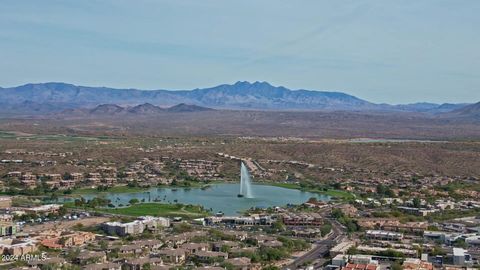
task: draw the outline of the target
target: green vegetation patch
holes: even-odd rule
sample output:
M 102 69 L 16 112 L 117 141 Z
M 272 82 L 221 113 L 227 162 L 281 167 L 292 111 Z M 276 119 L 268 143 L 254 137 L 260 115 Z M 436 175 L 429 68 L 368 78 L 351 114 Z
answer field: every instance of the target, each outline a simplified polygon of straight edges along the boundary
M 284 188 L 301 190 L 303 191 L 321 194 L 326 195 L 343 200 L 351 200 L 355 199 L 355 195 L 351 193 L 343 190 L 333 189 L 322 190 L 317 188 L 302 187 L 301 185 L 292 183 L 267 183 L 267 185 L 269 185 Z

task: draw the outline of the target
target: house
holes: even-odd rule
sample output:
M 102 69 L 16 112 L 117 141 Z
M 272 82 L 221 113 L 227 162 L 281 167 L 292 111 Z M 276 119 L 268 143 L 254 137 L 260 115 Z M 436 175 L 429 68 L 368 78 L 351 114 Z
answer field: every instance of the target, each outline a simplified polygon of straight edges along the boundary
M 194 254 L 198 251 L 208 251 L 210 246 L 208 243 L 186 243 L 182 245 L 181 244 L 181 248 L 186 250 L 188 254 Z
M 62 180 L 62 176 L 59 174 L 44 174 L 44 177 L 49 180 L 52 181 L 57 181 L 57 182 Z
M 59 183 L 60 189 L 70 189 L 75 187 L 76 183 L 74 180 L 61 180 Z
M 285 225 L 290 226 L 319 226 L 323 225 L 323 218 L 320 214 L 316 213 L 289 213 L 287 214 L 283 214 L 282 216 L 282 220 Z
M 46 247 L 55 249 L 68 247 L 75 246 L 79 246 L 83 245 L 88 242 L 95 240 L 95 234 L 88 232 L 68 232 L 59 235 L 58 237 L 48 238 L 41 241 L 41 244 Z
M 372 255 L 356 254 L 358 255 L 349 255 L 337 254 L 332 260 L 332 265 L 339 267 L 345 268 L 346 266 L 350 264 L 350 268 L 352 268 L 354 264 L 365 265 L 378 265 L 378 261 L 377 260 L 373 260 Z
M 0 242 L 0 254 L 20 256 L 26 254 L 37 251 L 38 247 L 37 246 L 37 241 L 29 238 L 20 240 L 21 239 L 16 239 L 9 238 L 5 239 L 1 239 Z
M 402 265 L 404 270 L 432 270 L 434 269 L 432 263 L 431 263 L 414 258 L 406 258 Z
M 428 225 L 427 222 L 413 222 L 401 223 L 397 219 L 381 218 L 365 218 L 357 220 L 358 224 L 363 228 L 368 229 L 379 229 L 389 231 L 396 231 L 396 232 L 400 231 L 405 233 L 418 234 L 422 234 L 426 230 Z
M 225 260 L 225 263 L 232 265 L 232 266 L 234 270 L 250 270 L 251 266 L 251 262 L 250 258 L 244 257 L 240 257 L 236 258 L 232 258 Z
M 204 218 L 204 225 L 213 225 L 222 223 L 228 225 L 257 226 L 255 225 L 271 226 L 275 220 L 269 215 L 261 215 L 256 214 L 246 217 L 221 217 L 213 216 Z
M 83 268 L 85 270 L 120 270 L 122 269 L 122 265 L 117 263 L 107 262 L 109 263 L 97 263 L 85 265 Z
M 18 171 L 11 171 L 13 172 L 9 172 L 8 171 L 7 176 L 14 179 L 20 179 L 22 175 L 22 172 Z
M 398 209 L 406 213 L 407 213 L 420 216 L 426 216 L 433 213 L 438 212 L 438 209 L 431 209 L 421 208 L 411 207 L 399 206 Z
M 198 251 L 193 255 L 201 262 L 203 262 L 208 263 L 212 261 L 216 261 L 218 260 L 222 261 L 228 258 L 228 254 L 223 252 L 207 251 Z
M 186 242 L 195 237 L 207 236 L 207 232 L 205 231 L 195 231 L 193 232 L 188 232 L 176 235 L 172 235 L 165 238 L 165 242 L 169 244 L 169 246 L 178 246 Z
M 35 181 L 37 180 L 37 176 L 28 172 L 26 173 L 21 176 L 21 180 L 24 181 Z
M 101 178 L 101 174 L 99 173 L 89 173 L 88 175 L 87 182 L 93 185 L 97 185 L 100 184 Z
M 38 267 L 41 269 L 59 269 L 67 263 L 65 259 L 58 257 L 51 257 L 53 258 L 42 259 L 38 259 L 29 261 L 28 264 L 31 267 Z M 49 268 L 46 267 L 51 267 Z
M 222 251 L 229 250 L 229 249 L 238 247 L 241 245 L 237 242 L 229 241 L 221 241 L 213 243 L 212 251 Z
M 385 231 L 381 230 L 367 230 L 365 234 L 366 238 L 369 239 L 374 240 L 393 241 L 399 241 L 403 239 L 403 233 Z
M 251 235 L 253 236 L 249 236 L 249 240 L 250 239 L 257 243 L 257 244 L 261 244 L 268 241 L 272 241 L 276 240 L 276 238 L 271 236 L 265 235 Z
M 321 233 L 320 229 L 316 228 L 299 228 L 301 229 L 296 229 L 292 230 L 293 235 L 297 237 L 308 238 L 313 238 L 318 237 Z
M 71 180 L 72 180 L 76 182 L 79 182 L 84 180 L 84 175 L 81 173 L 72 173 L 70 174 Z
M 147 240 L 137 240 L 132 242 L 132 244 L 141 246 L 142 247 L 150 252 L 155 252 L 159 250 L 163 245 L 163 242 L 160 240 L 153 239 L 149 239 Z
M 380 269 L 379 265 L 373 264 L 357 264 L 347 263 L 347 265 L 341 269 L 344 270 L 378 270 Z
M 164 261 L 177 264 L 182 263 L 185 261 L 186 257 L 186 250 L 182 249 L 166 249 L 164 250 L 159 250 L 158 253 L 164 260 Z
M 129 270 L 142 270 L 144 265 L 147 264 L 150 266 L 159 265 L 163 265 L 163 262 L 161 258 L 133 258 L 135 259 L 128 260 L 124 263 L 122 269 Z
M 243 241 L 247 239 L 248 235 L 246 232 L 240 231 L 223 231 L 222 233 L 227 236 L 234 238 L 239 241 Z
M 144 253 L 143 246 L 140 244 L 132 244 L 128 245 L 123 245 L 119 247 L 119 254 L 125 255 L 128 254 L 138 255 Z
M 22 185 L 30 189 L 32 189 L 36 187 L 37 185 L 37 176 L 30 173 L 27 173 L 23 174 L 20 181 Z
M 8 223 L 13 221 L 13 215 L 7 214 L 0 214 L 0 222 L 8 222 Z
M 95 263 L 104 263 L 108 260 L 107 259 L 105 252 L 101 251 L 92 251 L 82 250 L 77 257 L 73 259 L 73 262 L 77 264 L 84 265 Z

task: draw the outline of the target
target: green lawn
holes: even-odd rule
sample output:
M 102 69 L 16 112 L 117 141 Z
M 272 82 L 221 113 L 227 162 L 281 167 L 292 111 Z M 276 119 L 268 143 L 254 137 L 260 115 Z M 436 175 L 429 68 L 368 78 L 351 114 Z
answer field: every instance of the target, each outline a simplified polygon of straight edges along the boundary
M 270 183 L 266 183 L 266 185 L 270 185 L 284 188 L 301 190 L 309 192 L 322 194 L 341 199 L 346 200 L 354 199 L 355 197 L 352 193 L 342 190 L 340 190 L 330 189 L 326 191 L 317 189 L 307 188 L 303 188 L 299 185 L 291 183 L 278 183 L 272 182 Z
M 126 207 L 109 209 L 101 209 L 100 211 L 109 213 L 114 214 L 126 215 L 131 216 L 142 216 L 146 215 L 157 216 L 164 216 L 173 217 L 178 216 L 186 218 L 197 218 L 207 216 L 209 213 L 201 208 L 200 206 L 177 204 L 172 204 L 150 203 L 141 203 Z

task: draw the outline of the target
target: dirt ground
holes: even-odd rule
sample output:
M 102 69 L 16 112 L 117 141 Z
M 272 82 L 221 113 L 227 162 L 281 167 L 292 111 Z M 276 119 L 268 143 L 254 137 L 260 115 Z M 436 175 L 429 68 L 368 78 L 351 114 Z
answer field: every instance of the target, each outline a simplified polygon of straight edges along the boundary
M 51 222 L 40 224 L 31 225 L 27 225 L 23 228 L 23 232 L 28 233 L 33 233 L 41 231 L 51 230 L 53 229 L 62 230 L 69 229 L 74 226 L 80 223 L 84 226 L 90 226 L 98 224 L 109 221 L 109 218 L 105 217 L 90 217 L 86 218 L 77 220 L 72 220 L 55 222 Z

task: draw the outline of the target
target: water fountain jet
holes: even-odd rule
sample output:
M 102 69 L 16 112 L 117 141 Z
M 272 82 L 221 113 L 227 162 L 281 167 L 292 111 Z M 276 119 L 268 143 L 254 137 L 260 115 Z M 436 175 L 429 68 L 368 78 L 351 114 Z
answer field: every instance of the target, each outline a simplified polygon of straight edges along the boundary
M 250 174 L 248 170 L 243 161 L 241 163 L 241 170 L 240 189 L 240 193 L 236 196 L 240 197 L 253 198 L 253 195 L 251 189 L 251 179 Z

